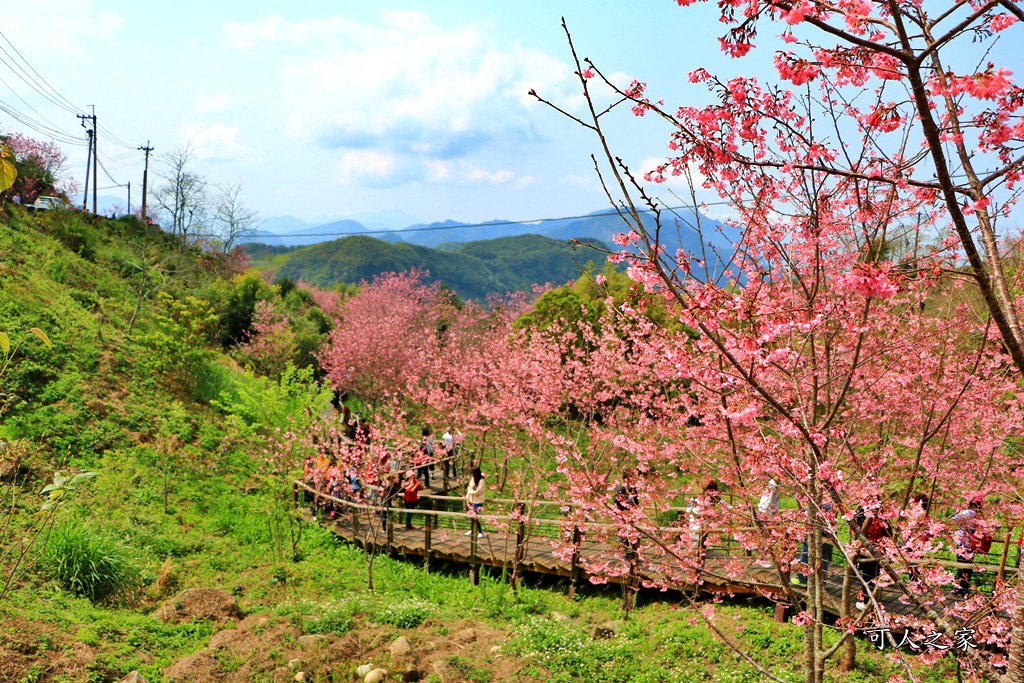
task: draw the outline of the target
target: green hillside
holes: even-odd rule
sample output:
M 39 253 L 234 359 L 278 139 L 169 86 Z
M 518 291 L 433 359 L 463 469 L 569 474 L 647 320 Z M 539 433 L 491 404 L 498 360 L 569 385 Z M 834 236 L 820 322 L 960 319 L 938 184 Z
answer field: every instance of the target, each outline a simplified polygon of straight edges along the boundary
M 255 262 L 273 265 L 278 275 L 323 286 L 339 283 L 356 283 L 386 272 L 398 272 L 416 268 L 430 272 L 427 281 L 440 281 L 467 299 L 483 300 L 489 295 L 517 291 L 528 291 L 533 284 L 550 283 L 560 285 L 579 277 L 579 269 L 573 257 L 582 265 L 589 261 L 603 265 L 604 255 L 593 249 L 573 248 L 565 242 L 534 235 L 523 235 L 447 246 L 436 249 L 402 243 L 390 243 L 364 236 L 356 236 L 294 249 L 252 244 L 245 247 Z

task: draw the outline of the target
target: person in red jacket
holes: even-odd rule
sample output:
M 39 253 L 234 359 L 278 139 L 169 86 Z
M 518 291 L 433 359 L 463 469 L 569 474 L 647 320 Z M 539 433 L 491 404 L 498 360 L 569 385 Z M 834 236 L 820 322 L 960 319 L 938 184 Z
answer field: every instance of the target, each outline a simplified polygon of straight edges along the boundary
M 416 476 L 414 470 L 408 470 L 405 474 L 406 478 L 403 484 L 403 497 L 406 510 L 405 519 L 405 526 L 406 530 L 413 530 L 412 521 L 412 515 L 411 511 L 417 507 L 419 496 L 419 491 L 423 490 L 424 486 Z

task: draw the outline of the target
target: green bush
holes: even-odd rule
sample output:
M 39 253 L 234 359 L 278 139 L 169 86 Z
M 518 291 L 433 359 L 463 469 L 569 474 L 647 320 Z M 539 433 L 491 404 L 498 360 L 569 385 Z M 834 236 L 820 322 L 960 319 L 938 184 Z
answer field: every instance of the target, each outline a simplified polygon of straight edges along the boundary
M 138 572 L 132 565 L 124 547 L 81 523 L 65 523 L 55 529 L 49 541 L 41 565 L 45 574 L 66 590 L 96 603 L 129 592 L 138 582 Z
M 431 615 L 432 609 L 430 605 L 424 601 L 414 598 L 405 598 L 397 602 L 384 605 L 374 616 L 376 620 L 399 628 L 408 629 L 416 628 Z

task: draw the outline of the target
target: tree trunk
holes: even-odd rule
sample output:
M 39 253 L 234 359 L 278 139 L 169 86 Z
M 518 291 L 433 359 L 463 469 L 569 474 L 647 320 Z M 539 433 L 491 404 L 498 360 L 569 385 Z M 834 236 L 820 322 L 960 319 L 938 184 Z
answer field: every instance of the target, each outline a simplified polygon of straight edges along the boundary
M 852 559 L 846 563 L 844 574 L 842 594 L 842 617 L 845 624 L 851 617 L 851 611 L 852 591 L 854 579 Z M 856 667 L 856 640 L 851 637 L 845 640 L 843 647 L 843 652 L 840 659 L 839 667 L 841 671 L 853 671 Z

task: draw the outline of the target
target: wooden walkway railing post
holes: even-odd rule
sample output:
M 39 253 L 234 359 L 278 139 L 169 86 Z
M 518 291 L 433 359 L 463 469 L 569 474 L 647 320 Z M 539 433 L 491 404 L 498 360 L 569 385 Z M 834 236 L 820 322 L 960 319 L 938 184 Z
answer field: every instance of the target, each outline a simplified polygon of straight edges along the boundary
M 1004 535 L 1002 552 L 998 570 L 997 573 L 997 581 L 1003 581 L 1010 543 L 1011 537 L 1011 530 L 1008 530 Z
M 293 491 L 293 505 L 297 506 L 299 499 L 299 488 L 297 483 L 293 481 L 292 493 Z
M 477 517 L 472 517 L 470 521 L 470 555 L 469 560 L 470 570 L 469 577 L 471 586 L 479 586 L 479 568 L 477 560 L 477 556 L 478 536 L 480 527 Z
M 424 514 L 424 569 L 428 574 L 430 571 L 430 564 L 432 552 L 432 534 L 431 515 Z M 432 509 L 436 507 L 436 503 L 432 503 Z
M 572 538 L 572 551 L 570 567 L 568 594 L 570 598 L 574 596 L 579 582 L 579 575 L 580 573 L 579 562 L 581 547 L 581 531 L 578 526 L 574 526 Z
M 394 554 L 394 533 L 395 517 L 392 506 L 389 504 L 386 510 L 387 530 L 387 549 L 389 554 Z
M 513 563 L 513 588 L 517 590 L 525 554 L 526 531 L 525 512 L 525 504 L 521 502 L 516 504 L 516 512 L 518 520 L 517 527 L 516 542 Z
M 355 507 L 350 507 L 351 515 L 351 523 L 354 541 L 359 545 L 359 525 L 357 516 L 358 512 Z M 365 540 L 362 544 L 364 550 L 366 550 L 366 543 Z

